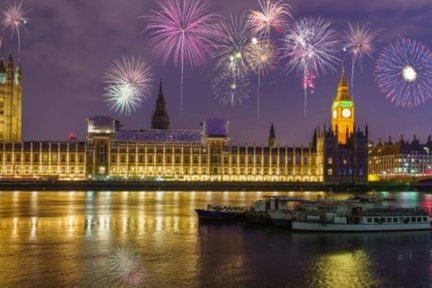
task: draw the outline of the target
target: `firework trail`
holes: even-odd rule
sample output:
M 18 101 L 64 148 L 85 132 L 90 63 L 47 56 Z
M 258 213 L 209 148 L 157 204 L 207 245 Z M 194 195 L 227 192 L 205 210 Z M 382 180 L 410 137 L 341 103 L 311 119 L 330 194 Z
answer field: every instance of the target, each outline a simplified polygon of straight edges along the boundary
M 258 0 L 260 10 L 255 10 L 251 11 L 249 18 L 249 24 L 252 29 L 253 34 L 261 36 L 262 38 L 269 39 L 271 30 L 274 29 L 279 32 L 283 32 L 287 30 L 289 26 L 290 19 L 292 18 L 290 13 L 291 7 L 279 0 Z
M 216 99 L 222 104 L 234 106 L 238 104 L 241 104 L 249 98 L 250 90 L 250 84 L 248 78 L 244 75 L 240 75 L 236 76 L 228 71 L 223 72 L 214 79 L 212 85 L 212 91 Z
M 307 94 L 308 88 L 314 87 L 314 79 L 318 77 L 322 74 L 325 74 L 327 70 L 334 70 L 334 65 L 339 62 L 338 54 L 340 45 L 336 32 L 330 26 L 332 22 L 319 18 L 302 18 L 294 23 L 292 28 L 288 31 L 284 39 L 283 56 L 288 58 L 287 67 L 287 71 L 294 71 L 302 77 L 305 104 L 304 107 L 304 114 L 306 119 L 307 107 Z
M 139 254 L 130 248 L 117 248 L 114 254 L 110 260 L 110 276 L 115 284 L 114 288 L 115 287 L 134 288 L 142 287 L 146 285 L 147 276 L 147 272 L 144 266 L 144 264 Z
M 248 65 L 245 59 L 245 52 L 251 40 L 251 35 L 246 22 L 245 16 L 237 16 L 231 15 L 229 20 L 224 20 L 220 22 L 217 29 L 218 33 L 217 41 L 215 44 L 215 52 L 213 57 L 217 59 L 216 68 L 217 70 L 231 73 L 235 77 L 242 77 L 248 74 Z
M 257 86 L 257 117 L 260 118 L 260 94 L 261 78 L 266 76 L 272 70 L 276 69 L 277 65 L 278 54 L 277 54 L 273 44 L 270 40 L 265 41 L 255 41 L 250 44 L 246 50 L 245 57 L 247 61 L 252 72 L 254 72 L 257 76 L 258 81 Z
M 27 22 L 26 14 L 28 13 L 28 10 L 24 8 L 22 2 L 16 2 L 14 3 L 8 3 L 5 9 L 2 10 L 2 23 L 5 29 L 10 29 L 12 38 L 16 32 L 17 35 L 18 43 L 18 59 L 21 60 L 21 30 Z
M 147 99 L 150 95 L 153 84 L 153 74 L 150 70 L 150 68 L 142 58 L 138 57 L 123 57 L 119 60 L 115 60 L 108 68 L 104 76 L 104 81 L 107 85 L 105 89 L 106 91 L 105 96 L 107 97 L 106 101 L 109 108 L 120 114 L 129 114 L 141 105 L 142 101 Z
M 354 25 L 348 23 L 349 28 L 345 35 L 344 42 L 344 46 L 343 50 L 348 52 L 352 55 L 351 76 L 351 93 L 354 94 L 354 82 L 355 66 L 357 62 L 362 68 L 362 61 L 365 56 L 372 58 L 372 55 L 374 51 L 374 42 L 378 36 L 378 32 L 374 32 L 370 31 L 367 25 L 363 25 L 363 26 L 358 23 Z
M 377 83 L 381 92 L 392 102 L 397 106 L 412 108 L 421 105 L 432 97 L 432 54 L 431 50 L 421 43 L 415 40 L 401 38 L 389 44 L 381 51 L 376 62 L 375 73 Z
M 181 114 L 183 114 L 183 91 L 184 69 L 186 64 L 193 68 L 204 64 L 211 55 L 211 49 L 214 44 L 214 38 L 216 37 L 215 24 L 218 17 L 211 9 L 211 2 L 204 0 L 157 0 L 158 10 L 153 10 L 149 16 L 143 16 L 148 22 L 145 31 L 149 31 L 150 41 L 153 46 L 153 52 L 160 57 L 166 62 L 171 59 L 175 65 L 180 64 L 181 68 Z

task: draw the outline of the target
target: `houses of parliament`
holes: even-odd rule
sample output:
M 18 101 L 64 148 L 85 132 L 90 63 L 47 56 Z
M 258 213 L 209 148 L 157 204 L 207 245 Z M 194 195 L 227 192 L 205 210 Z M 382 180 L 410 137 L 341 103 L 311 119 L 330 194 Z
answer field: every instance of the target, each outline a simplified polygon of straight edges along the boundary
M 87 119 L 88 130 L 86 142 L 73 140 L 62 142 L 22 142 L 22 73 L 20 64 L 14 64 L 11 55 L 7 61 L 1 60 L 0 68 L 0 178 L 11 180 L 47 179 L 64 181 L 83 180 L 102 180 L 175 181 L 266 182 L 319 182 L 325 184 L 367 184 L 368 168 L 367 156 L 368 132 L 367 128 L 363 131 L 355 127 L 355 106 L 348 87 L 343 70 L 338 84 L 336 93 L 330 111 L 331 125 L 316 129 L 309 144 L 298 147 L 279 146 L 277 142 L 276 132 L 272 124 L 267 146 L 231 146 L 228 130 L 228 123 L 222 119 L 210 119 L 202 122 L 197 130 L 180 130 L 170 129 L 170 120 L 165 108 L 166 105 L 161 82 L 151 123 L 151 129 L 133 130 L 124 130 L 118 121 L 109 117 L 97 116 Z

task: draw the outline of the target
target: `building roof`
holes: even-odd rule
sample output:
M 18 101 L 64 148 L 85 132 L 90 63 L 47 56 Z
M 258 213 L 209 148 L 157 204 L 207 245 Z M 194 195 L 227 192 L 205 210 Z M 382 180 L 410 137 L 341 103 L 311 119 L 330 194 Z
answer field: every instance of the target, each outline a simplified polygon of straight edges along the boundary
M 153 143 L 162 143 L 166 142 L 171 143 L 173 142 L 178 143 L 184 143 L 188 144 L 201 143 L 202 136 L 201 131 L 197 130 L 164 130 L 148 129 L 150 130 L 129 131 L 131 130 L 120 131 L 116 132 L 114 136 L 114 141 L 121 142 L 130 142 Z

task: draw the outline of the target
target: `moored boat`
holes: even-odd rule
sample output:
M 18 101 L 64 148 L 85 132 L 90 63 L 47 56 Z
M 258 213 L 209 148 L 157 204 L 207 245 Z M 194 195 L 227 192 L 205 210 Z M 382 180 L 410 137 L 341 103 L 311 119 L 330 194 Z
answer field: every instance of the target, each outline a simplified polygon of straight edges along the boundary
M 322 207 L 317 206 L 315 210 L 308 210 L 302 213 L 298 213 L 292 223 L 292 230 L 311 231 L 342 232 L 373 232 L 398 231 L 431 230 L 431 218 L 425 210 L 419 208 L 379 207 L 367 207 L 347 205 L 338 205 L 334 209 L 325 211 Z
M 275 215 L 278 213 L 284 214 L 285 213 L 289 213 L 300 203 L 311 203 L 314 201 L 305 200 L 305 199 L 286 196 L 265 196 L 264 199 L 256 201 L 250 210 L 245 212 L 245 219 L 246 223 L 251 224 L 267 225 L 284 226 L 289 226 L 291 221 L 286 221 L 283 219 L 280 221 L 275 220 L 275 217 L 271 217 L 271 213 Z
M 207 209 L 195 209 L 198 216 L 199 221 L 206 222 L 235 222 L 244 221 L 244 213 L 250 208 L 244 207 L 222 206 L 217 206 L 208 204 Z

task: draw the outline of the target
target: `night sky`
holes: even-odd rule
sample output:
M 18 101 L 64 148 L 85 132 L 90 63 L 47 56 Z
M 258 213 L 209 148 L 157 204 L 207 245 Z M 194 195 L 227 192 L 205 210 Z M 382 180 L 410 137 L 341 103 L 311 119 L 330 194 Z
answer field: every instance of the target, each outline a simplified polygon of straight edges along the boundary
M 24 5 L 32 10 L 28 14 L 30 20 L 22 37 L 24 80 L 23 131 L 25 140 L 66 140 L 69 132 L 74 131 L 80 139 L 84 139 L 86 130 L 86 118 L 95 115 L 110 115 L 120 120 L 126 128 L 149 128 L 157 94 L 156 84 L 152 97 L 131 116 L 120 117 L 108 110 L 104 102 L 103 74 L 109 63 L 123 55 L 143 56 L 152 67 L 157 80 L 162 79 L 172 129 L 198 129 L 200 121 L 213 117 L 222 117 L 230 121 L 230 135 L 234 144 L 266 144 L 271 122 L 275 125 L 277 139 L 280 145 L 308 144 L 315 127 L 330 123 L 330 105 L 335 93 L 340 72 L 332 72 L 317 80 L 317 87 L 309 102 L 308 119 L 303 119 L 303 93 L 300 80 L 293 74 L 286 74 L 282 64 L 279 70 L 263 81 L 261 101 L 261 118 L 257 120 L 255 92 L 243 106 L 232 107 L 219 104 L 214 98 L 210 90 L 214 62 L 209 62 L 205 67 L 193 70 L 186 68 L 185 81 L 184 116 L 180 117 L 180 69 L 153 56 L 145 35 L 140 35 L 146 23 L 138 17 L 146 14 L 155 6 L 153 0 L 25 0 Z M 295 18 L 307 16 L 321 16 L 334 21 L 334 27 L 339 33 L 346 30 L 348 21 L 366 23 L 373 29 L 381 29 L 378 49 L 399 36 L 415 38 L 432 48 L 430 29 L 432 22 L 432 5 L 430 0 L 363 0 L 296 0 L 287 2 L 292 6 L 292 13 Z M 357 124 L 363 126 L 368 123 L 372 139 L 392 137 L 397 139 L 401 133 L 410 140 L 415 133 L 423 141 L 431 133 L 432 101 L 414 109 L 397 108 L 380 93 L 373 78 L 373 61 L 366 58 L 362 72 L 357 71 L 355 96 L 357 119 Z M 244 12 L 259 5 L 253 0 L 213 0 L 215 9 L 224 15 Z M 3 32 L 7 39 L 6 50 L 16 50 L 15 40 L 9 41 L 10 33 Z M 349 58 L 344 62 L 348 69 L 350 64 Z

